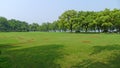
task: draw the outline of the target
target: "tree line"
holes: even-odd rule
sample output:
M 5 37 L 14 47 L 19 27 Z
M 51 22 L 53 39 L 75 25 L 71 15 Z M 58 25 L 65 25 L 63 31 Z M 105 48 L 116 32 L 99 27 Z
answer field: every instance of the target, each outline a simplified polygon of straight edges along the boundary
M 111 10 L 106 8 L 102 11 L 84 11 L 68 10 L 66 11 L 59 16 L 59 19 L 51 23 L 49 22 L 45 22 L 40 25 L 37 23 L 28 24 L 27 22 L 23 21 L 16 20 L 14 19 L 8 20 L 4 17 L 0 17 L 0 31 L 4 31 L 21 32 L 35 31 L 52 32 L 120 32 L 120 9 L 115 9 Z

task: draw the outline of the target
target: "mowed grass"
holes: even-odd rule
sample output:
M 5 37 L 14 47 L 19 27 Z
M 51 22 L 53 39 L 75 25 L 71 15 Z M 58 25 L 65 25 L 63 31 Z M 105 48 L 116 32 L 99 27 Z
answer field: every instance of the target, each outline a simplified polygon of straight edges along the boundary
M 120 35 L 118 34 L 84 34 L 66 33 L 57 33 L 31 32 L 9 32 L 7 33 L 0 33 L 0 48 L 1 52 L 0 57 L 0 68 L 120 68 Z

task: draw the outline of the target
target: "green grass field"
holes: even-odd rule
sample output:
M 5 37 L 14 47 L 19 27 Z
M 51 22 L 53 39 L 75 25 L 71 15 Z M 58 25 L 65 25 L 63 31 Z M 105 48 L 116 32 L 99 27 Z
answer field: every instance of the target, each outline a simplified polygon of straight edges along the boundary
M 51 33 L 33 32 L 9 32 L 7 33 L 0 33 L 0 48 L 1 52 L 0 57 L 0 68 L 120 68 L 120 35 L 118 34 L 84 34 L 66 33 Z

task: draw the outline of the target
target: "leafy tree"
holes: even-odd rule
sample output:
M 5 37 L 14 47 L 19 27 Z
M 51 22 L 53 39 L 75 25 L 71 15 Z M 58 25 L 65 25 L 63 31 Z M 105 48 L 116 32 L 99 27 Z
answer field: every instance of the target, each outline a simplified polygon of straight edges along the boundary
M 77 11 L 73 10 L 67 10 L 69 11 L 65 11 L 60 17 L 60 19 L 64 21 L 66 24 L 66 25 L 70 30 L 72 33 L 73 27 L 74 22 L 70 19 L 76 18 L 77 14 Z
M 60 31 L 65 31 L 66 33 L 67 27 L 67 23 L 66 25 L 67 21 L 66 23 L 63 19 L 60 19 L 58 23 L 58 24 Z
M 50 28 L 50 23 L 48 22 L 46 23 L 42 23 L 41 27 L 41 31 L 49 32 Z
M 8 31 L 9 27 L 7 19 L 4 17 L 0 17 L 0 31 Z
M 31 31 L 39 31 L 39 24 L 35 23 L 33 23 L 29 25 L 30 32 Z
M 13 19 L 9 20 L 8 21 L 9 27 L 9 31 L 21 31 L 19 32 L 24 31 L 28 31 L 28 23 L 26 23 L 26 22 Z
M 58 22 L 60 21 L 54 21 L 51 25 L 52 30 L 55 32 L 58 30 L 59 30 Z

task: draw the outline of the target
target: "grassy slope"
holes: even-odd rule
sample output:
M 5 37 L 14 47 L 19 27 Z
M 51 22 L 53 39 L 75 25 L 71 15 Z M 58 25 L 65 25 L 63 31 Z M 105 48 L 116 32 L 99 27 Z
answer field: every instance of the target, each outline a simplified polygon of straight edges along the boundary
M 84 34 L 58 33 L 50 33 L 30 32 L 26 33 L 24 32 L 19 33 L 15 32 L 17 33 L 0 33 L 0 48 L 1 52 L 0 59 L 0 68 L 120 68 L 120 35 L 118 34 Z

